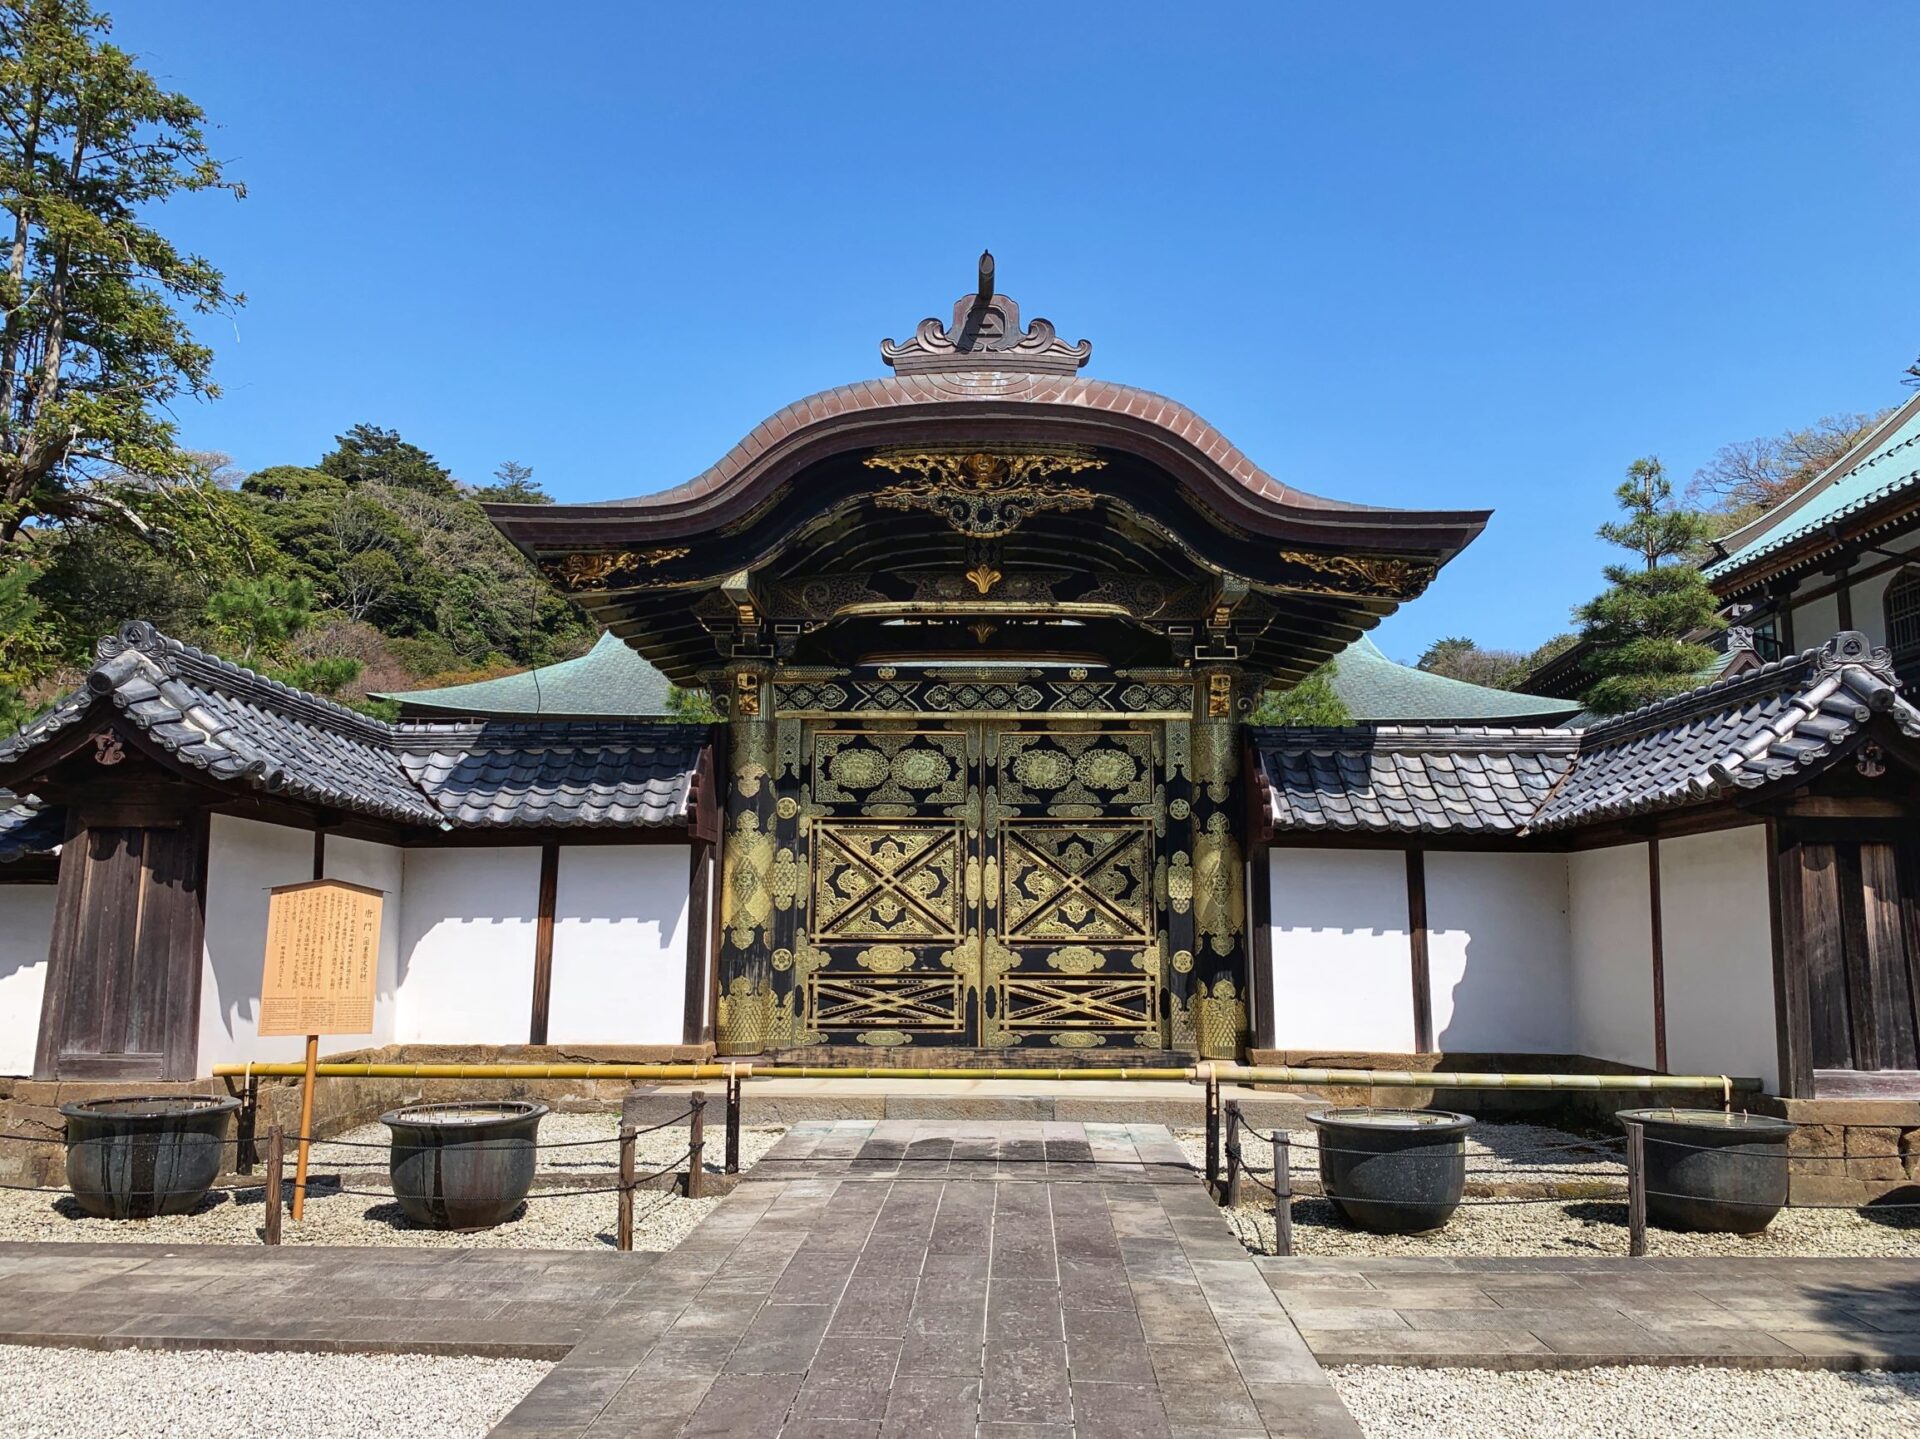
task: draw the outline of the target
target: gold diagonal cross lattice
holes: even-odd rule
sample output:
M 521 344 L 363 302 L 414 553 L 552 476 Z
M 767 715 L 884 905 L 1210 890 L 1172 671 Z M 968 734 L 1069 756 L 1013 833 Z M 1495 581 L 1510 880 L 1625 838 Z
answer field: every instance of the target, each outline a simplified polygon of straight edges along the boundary
M 849 822 L 822 822 L 815 832 L 813 933 L 816 939 L 957 938 L 958 934 L 959 828 Z
M 1093 827 L 1021 826 L 1008 824 L 1001 829 L 1006 852 L 1003 868 L 1010 939 L 1045 939 L 1093 937 L 1143 939 L 1149 937 L 1146 908 L 1148 875 L 1145 828 L 1103 829 Z M 1073 863 L 1065 859 L 1076 847 L 1091 847 Z

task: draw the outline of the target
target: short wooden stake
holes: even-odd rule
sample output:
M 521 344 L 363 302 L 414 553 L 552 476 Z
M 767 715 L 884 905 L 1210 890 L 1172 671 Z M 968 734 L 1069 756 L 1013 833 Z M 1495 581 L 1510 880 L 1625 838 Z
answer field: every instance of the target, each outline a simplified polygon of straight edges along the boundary
M 703 1188 L 704 1114 L 706 1097 L 703 1091 L 694 1091 L 690 1097 L 690 1110 L 688 1172 L 686 1192 L 688 1198 L 701 1198 Z
M 1220 1104 L 1218 1080 L 1213 1066 L 1208 1065 L 1204 1094 L 1205 1116 L 1206 1181 L 1210 1193 L 1217 1193 L 1220 1171 Z
M 622 1123 L 619 1134 L 619 1184 L 617 1234 L 617 1249 L 622 1252 L 631 1252 L 633 1243 L 633 1199 L 636 1171 L 635 1157 L 637 1129 L 632 1125 Z
M 725 1137 L 725 1173 L 738 1175 L 740 1163 L 741 1116 L 742 1098 L 742 1080 L 737 1072 L 729 1072 L 727 1084 L 727 1107 Z
M 1630 1257 L 1644 1257 L 1647 1253 L 1645 1172 L 1644 1163 L 1644 1129 L 1640 1123 L 1630 1121 L 1627 1125 L 1627 1143 L 1629 1251 Z
M 277 1247 L 281 1242 L 285 1145 L 284 1130 L 275 1124 L 269 1131 L 266 1155 L 264 1244 Z
M 309 1035 L 306 1040 L 305 1071 L 303 1082 L 295 1182 L 292 1204 L 292 1218 L 297 1222 L 303 1218 L 309 1163 L 309 1155 L 313 1124 L 314 1097 L 318 1051 L 318 1035 Z
M 1240 1127 L 1241 1113 L 1239 1101 L 1235 1100 L 1225 1104 L 1226 1127 L 1225 1136 L 1226 1176 L 1222 1203 L 1226 1208 L 1238 1207 L 1241 1198 L 1242 1164 Z
M 1292 1254 L 1292 1239 L 1290 1155 L 1290 1135 L 1285 1129 L 1276 1127 L 1274 1140 L 1275 1182 L 1276 1252 L 1284 1256 Z
M 257 1077 L 249 1075 L 245 1087 L 245 1097 L 236 1122 L 236 1138 L 235 1173 L 245 1176 L 251 1175 L 259 1161 L 256 1139 L 257 1131 L 259 1083 Z

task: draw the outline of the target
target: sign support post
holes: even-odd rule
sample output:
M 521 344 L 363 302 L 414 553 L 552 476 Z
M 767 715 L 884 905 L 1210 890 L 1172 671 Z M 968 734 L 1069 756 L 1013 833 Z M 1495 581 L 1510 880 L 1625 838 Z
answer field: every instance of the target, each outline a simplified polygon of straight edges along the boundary
M 319 1038 L 321 1034 L 364 1035 L 372 1032 L 377 989 L 383 896 L 379 891 L 332 879 L 275 887 L 270 897 L 265 961 L 257 1033 L 262 1037 L 305 1036 L 305 1057 L 291 1215 L 297 1221 L 303 1219 L 313 1135 Z

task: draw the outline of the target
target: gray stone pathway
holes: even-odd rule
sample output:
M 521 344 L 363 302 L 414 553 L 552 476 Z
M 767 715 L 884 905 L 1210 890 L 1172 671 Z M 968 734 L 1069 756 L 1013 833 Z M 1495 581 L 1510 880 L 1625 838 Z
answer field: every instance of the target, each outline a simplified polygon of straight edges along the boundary
M 1277 1435 L 1356 1439 L 1359 1433 L 1281 1307 L 1162 1127 L 1041 1122 L 840 1121 L 799 1125 L 644 1286 L 652 1300 L 580 1347 L 495 1430 L 496 1439 L 693 1439 L 702 1436 L 1084 1439 Z
M 676 1251 L 658 1255 L 515 1250 L 0 1244 L 0 1343 L 493 1354 L 558 1359 L 557 1368 L 495 1429 L 495 1439 L 692 1439 L 697 1436 L 1079 1439 L 1280 1435 L 1300 1439 L 1358 1439 L 1359 1431 L 1320 1371 L 1323 1363 L 1553 1367 L 1645 1363 L 1920 1368 L 1920 1260 L 1253 1258 L 1245 1253 L 1162 1127 L 1147 1124 L 870 1121 L 802 1123 Z
M 1644 1258 L 1435 1259 L 1273 1258 L 1257 1263 L 1321 1363 L 1493 1368 L 1574 1367 L 1605 1364 L 1675 1364 L 1744 1367 L 1920 1369 L 1920 1259 Z

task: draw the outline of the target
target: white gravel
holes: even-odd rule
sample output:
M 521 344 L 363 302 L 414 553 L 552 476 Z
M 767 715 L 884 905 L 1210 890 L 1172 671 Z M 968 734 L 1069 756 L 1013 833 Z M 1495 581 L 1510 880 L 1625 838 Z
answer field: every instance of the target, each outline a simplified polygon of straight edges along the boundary
M 337 1138 L 379 1144 L 378 1149 L 360 1149 L 341 1143 L 317 1143 L 311 1161 L 313 1180 L 301 1222 L 283 1218 L 282 1244 L 570 1249 L 611 1248 L 616 1242 L 618 1194 L 587 1192 L 529 1199 L 513 1217 L 494 1229 L 462 1234 L 415 1226 L 390 1199 L 332 1192 L 340 1186 L 334 1177 L 349 1171 L 351 1189 L 386 1189 L 386 1128 L 376 1124 Z M 241 1188 L 231 1194 L 213 1193 L 191 1214 L 138 1221 L 115 1221 L 88 1217 L 65 1195 L 0 1190 L 0 1240 L 228 1244 L 260 1244 L 265 1213 L 263 1188 Z M 673 1249 L 718 1204 L 718 1199 L 689 1200 L 665 1190 L 640 1189 L 634 1196 L 634 1249 L 657 1252 Z M 540 1172 L 596 1189 L 617 1182 L 617 1144 L 610 1143 L 541 1152 Z M 616 1140 L 620 1117 L 614 1114 L 557 1114 L 542 1122 L 541 1141 Z M 686 1130 L 682 1127 L 641 1135 L 635 1143 L 638 1174 L 672 1165 L 686 1153 Z M 780 1127 L 742 1128 L 741 1169 L 750 1170 L 785 1131 Z M 724 1167 L 724 1137 L 710 1128 L 703 1171 L 718 1175 Z M 536 1179 L 535 1191 L 554 1185 Z
M 94 1439 L 101 1435 L 139 1436 L 143 1439 L 375 1439 L 479 1439 L 527 1394 L 553 1366 L 544 1362 L 460 1357 L 384 1356 L 206 1351 L 99 1351 L 0 1345 L 0 1431 L 10 1439 Z
M 1920 1375 L 1626 1366 L 1555 1372 L 1391 1367 L 1332 1368 L 1327 1373 L 1368 1439 L 1672 1439 L 1906 1439 L 1920 1429 Z
M 1469 1186 L 1492 1188 L 1547 1183 L 1568 1187 L 1618 1188 L 1626 1182 L 1622 1147 L 1608 1138 L 1577 1134 L 1531 1123 L 1482 1123 L 1467 1131 L 1466 1145 Z M 1318 1181 L 1317 1131 L 1310 1128 L 1290 1130 L 1289 1171 L 1293 1176 Z M 1242 1159 L 1250 1171 L 1269 1180 L 1273 1169 L 1271 1144 L 1264 1138 L 1244 1137 Z M 1205 1166 L 1205 1129 L 1181 1129 L 1172 1131 L 1194 1165 Z

